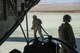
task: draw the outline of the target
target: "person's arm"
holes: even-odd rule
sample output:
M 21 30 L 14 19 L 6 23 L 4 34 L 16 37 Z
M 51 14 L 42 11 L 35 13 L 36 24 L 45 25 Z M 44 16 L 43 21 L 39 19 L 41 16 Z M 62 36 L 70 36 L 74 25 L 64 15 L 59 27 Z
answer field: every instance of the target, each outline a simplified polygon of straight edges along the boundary
M 76 40 L 74 34 L 72 27 L 71 28 L 71 36 L 72 42 L 74 47 L 77 48 L 76 44 Z
M 64 29 L 63 24 L 64 26 L 63 22 L 60 26 L 58 31 L 59 35 L 59 39 L 62 40 L 63 38 L 63 27 Z
M 35 29 L 34 28 L 34 22 L 33 20 L 31 30 Z

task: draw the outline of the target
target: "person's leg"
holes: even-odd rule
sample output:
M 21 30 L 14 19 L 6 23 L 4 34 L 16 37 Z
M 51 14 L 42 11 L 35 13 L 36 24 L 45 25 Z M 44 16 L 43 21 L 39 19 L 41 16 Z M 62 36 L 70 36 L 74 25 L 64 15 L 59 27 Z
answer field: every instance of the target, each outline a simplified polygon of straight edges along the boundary
M 75 53 L 72 49 L 68 48 L 67 49 L 68 53 Z M 75 50 L 74 47 L 73 49 Z
M 37 28 L 34 28 L 34 38 L 37 38 L 37 34 L 36 36 L 37 32 Z
M 39 27 L 38 30 L 38 32 L 42 40 L 44 38 L 42 32 L 41 27 Z

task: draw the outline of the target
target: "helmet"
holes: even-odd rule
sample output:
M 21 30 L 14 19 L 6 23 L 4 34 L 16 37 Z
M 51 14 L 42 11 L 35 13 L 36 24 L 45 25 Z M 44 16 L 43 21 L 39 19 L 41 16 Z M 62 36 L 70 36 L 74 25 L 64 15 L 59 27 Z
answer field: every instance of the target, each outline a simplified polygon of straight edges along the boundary
M 70 22 L 71 18 L 71 16 L 67 14 L 65 16 L 64 14 L 63 21 L 63 22 L 68 21 L 66 22 Z
M 35 15 L 33 15 L 33 19 L 37 19 L 37 16 Z

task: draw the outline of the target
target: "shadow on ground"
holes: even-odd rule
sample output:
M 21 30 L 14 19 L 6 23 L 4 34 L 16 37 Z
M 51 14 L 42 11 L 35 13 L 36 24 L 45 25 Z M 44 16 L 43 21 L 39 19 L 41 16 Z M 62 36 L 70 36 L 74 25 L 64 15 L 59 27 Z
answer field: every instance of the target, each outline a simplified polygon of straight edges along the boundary
M 26 42 L 25 38 L 23 37 L 11 37 L 7 39 L 7 41 L 14 42 Z M 34 38 L 30 37 L 29 40 L 32 40 Z

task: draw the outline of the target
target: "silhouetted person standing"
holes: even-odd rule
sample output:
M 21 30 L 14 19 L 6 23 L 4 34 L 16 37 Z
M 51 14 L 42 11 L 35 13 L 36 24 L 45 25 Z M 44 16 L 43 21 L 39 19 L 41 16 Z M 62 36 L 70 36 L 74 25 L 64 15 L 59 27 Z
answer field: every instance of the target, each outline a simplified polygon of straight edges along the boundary
M 58 33 L 59 31 L 59 39 L 63 41 L 73 48 L 74 50 L 76 47 L 76 42 L 75 38 L 72 27 L 69 23 L 71 20 L 71 16 L 69 15 L 64 15 L 63 20 L 64 24 L 63 22 L 59 28 Z M 73 51 L 69 48 L 63 44 L 61 43 L 62 46 L 61 53 L 74 53 L 74 51 Z
M 38 19 L 36 15 L 33 15 L 33 17 L 32 28 L 30 29 L 34 30 L 34 38 L 38 37 L 37 36 L 37 30 L 39 34 L 42 39 L 43 39 L 43 37 L 41 27 L 42 21 L 39 19 Z

